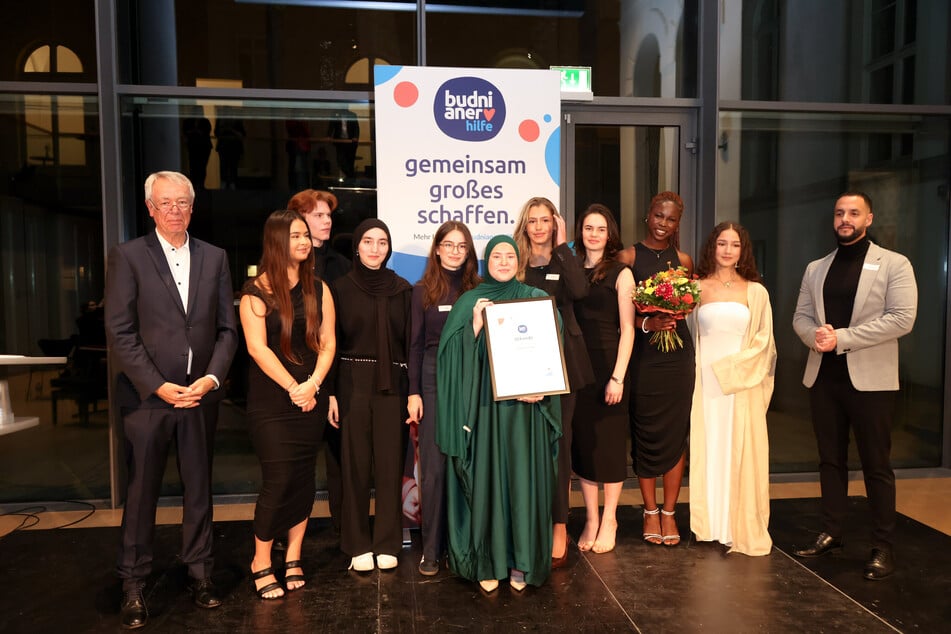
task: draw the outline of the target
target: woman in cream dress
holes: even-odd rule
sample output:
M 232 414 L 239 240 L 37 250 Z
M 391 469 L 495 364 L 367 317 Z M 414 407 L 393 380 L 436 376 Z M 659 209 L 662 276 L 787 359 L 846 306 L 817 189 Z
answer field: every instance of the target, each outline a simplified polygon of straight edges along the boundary
M 772 314 L 767 291 L 760 282 L 747 231 L 737 223 L 725 222 L 714 228 L 702 250 L 697 271 L 700 276 L 701 304 L 689 318 L 697 355 L 696 377 L 691 418 L 690 447 L 690 508 L 691 528 L 699 541 L 716 541 L 730 547 L 730 551 L 753 555 L 764 555 L 770 553 L 772 542 L 767 530 L 769 517 L 769 482 L 766 414 L 773 387 L 776 354 L 772 331 Z

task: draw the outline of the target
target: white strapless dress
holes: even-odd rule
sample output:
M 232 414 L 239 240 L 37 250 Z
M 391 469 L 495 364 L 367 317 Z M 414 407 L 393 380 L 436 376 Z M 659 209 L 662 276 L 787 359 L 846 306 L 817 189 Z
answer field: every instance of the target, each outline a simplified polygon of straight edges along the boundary
M 709 522 L 712 538 L 723 544 L 732 545 L 732 536 L 729 523 L 732 440 L 734 395 L 724 395 L 711 366 L 715 362 L 722 358 L 740 351 L 750 320 L 750 310 L 746 305 L 735 302 L 715 302 L 701 305 L 697 310 L 699 345 L 697 352 L 697 362 L 700 366 L 703 401 L 704 425 L 706 436 L 706 475 Z

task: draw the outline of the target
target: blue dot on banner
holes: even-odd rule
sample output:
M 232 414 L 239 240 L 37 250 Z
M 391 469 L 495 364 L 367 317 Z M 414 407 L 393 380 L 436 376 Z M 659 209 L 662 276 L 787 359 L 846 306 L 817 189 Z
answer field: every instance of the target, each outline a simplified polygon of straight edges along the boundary
M 380 85 L 385 83 L 397 75 L 404 67 L 400 65 L 391 66 L 389 65 L 376 65 L 374 68 L 374 79 L 375 85 Z
M 560 186 L 560 127 L 554 129 L 546 143 L 545 154 L 545 162 L 550 176 L 555 184 Z
M 549 114 L 545 114 L 543 118 L 544 122 L 549 123 L 552 121 L 552 116 Z
M 428 261 L 428 255 L 422 256 L 406 254 L 398 251 L 394 251 L 388 264 L 389 267 L 412 284 L 421 279 Z

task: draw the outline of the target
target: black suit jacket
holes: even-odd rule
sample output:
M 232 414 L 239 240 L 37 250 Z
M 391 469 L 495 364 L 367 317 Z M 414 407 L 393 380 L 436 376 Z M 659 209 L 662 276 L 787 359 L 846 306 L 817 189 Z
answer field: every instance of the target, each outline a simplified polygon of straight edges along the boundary
M 224 382 L 237 346 L 237 336 L 230 273 L 226 253 L 221 249 L 189 236 L 190 266 L 188 309 L 186 313 L 158 238 L 154 232 L 117 246 L 109 253 L 105 298 L 105 317 L 108 343 L 115 367 L 117 401 L 121 407 L 136 408 L 172 407 L 153 393 L 166 381 L 187 386 L 186 378 L 189 347 L 193 355 L 191 371 L 192 381 L 209 373 Z M 213 400 L 224 393 L 220 390 L 206 395 L 205 400 Z
M 554 297 L 563 321 L 564 332 L 563 336 L 564 354 L 571 391 L 575 392 L 585 386 L 596 382 L 586 344 L 574 310 L 574 302 L 582 300 L 588 296 L 589 286 L 583 264 L 567 244 L 561 244 L 553 249 L 547 273 L 548 277 L 535 268 L 527 267 L 525 274 L 525 283 L 540 289 Z

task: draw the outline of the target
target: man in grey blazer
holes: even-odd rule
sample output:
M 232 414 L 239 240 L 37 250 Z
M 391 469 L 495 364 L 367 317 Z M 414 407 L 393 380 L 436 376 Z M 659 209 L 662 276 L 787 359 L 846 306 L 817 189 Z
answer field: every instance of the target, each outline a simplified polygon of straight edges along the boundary
M 221 605 L 212 582 L 212 508 L 205 410 L 217 406 L 218 390 L 227 375 L 237 344 L 233 298 L 228 258 L 223 250 L 187 235 L 195 194 L 191 182 L 178 172 L 159 172 L 149 176 L 145 184 L 146 204 L 155 223 L 155 232 L 114 247 L 109 254 L 105 296 L 106 335 L 115 368 L 115 395 L 121 411 L 128 482 L 117 571 L 123 583 L 121 623 L 126 630 L 145 626 L 148 616 L 142 589 L 152 567 L 152 547 L 156 508 L 170 444 L 176 445 L 183 490 L 183 544 L 181 559 L 187 566 L 195 604 L 208 609 Z
M 892 416 L 899 383 L 899 338 L 912 330 L 917 310 L 917 289 L 912 266 L 906 257 L 872 243 L 866 233 L 873 220 L 872 201 L 862 192 L 845 192 L 836 201 L 833 225 L 839 245 L 834 252 L 806 266 L 792 326 L 809 351 L 803 383 L 809 388 L 813 422 L 819 450 L 823 529 L 811 546 L 794 551 L 800 557 L 817 557 L 841 548 L 847 503 L 849 427 L 854 431 L 872 517 L 872 550 L 863 572 L 865 579 L 879 580 L 894 572 L 893 537 L 895 522 L 895 478 L 890 462 Z

